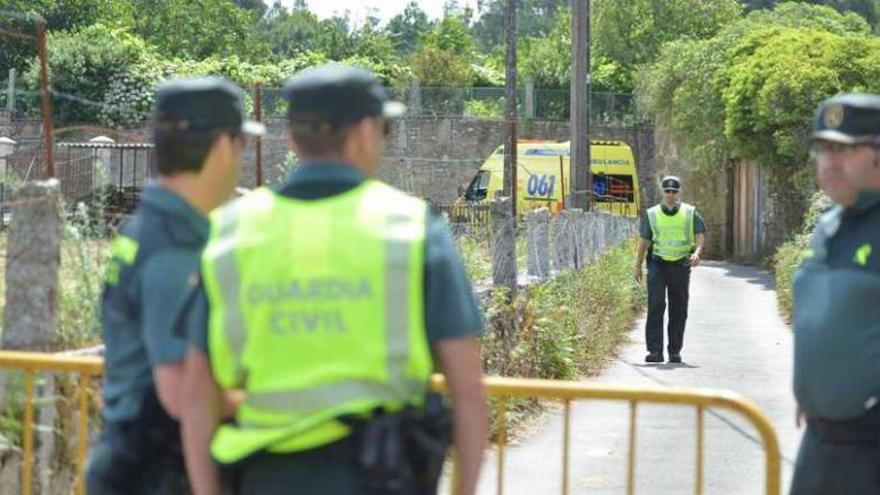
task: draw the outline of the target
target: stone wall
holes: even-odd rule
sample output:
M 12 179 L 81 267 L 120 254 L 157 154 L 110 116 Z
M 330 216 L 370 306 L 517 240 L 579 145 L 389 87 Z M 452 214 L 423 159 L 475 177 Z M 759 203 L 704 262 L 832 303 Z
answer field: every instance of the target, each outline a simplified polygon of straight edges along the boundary
M 397 120 L 393 125 L 380 177 L 392 184 L 414 194 L 441 204 L 448 204 L 456 198 L 459 187 L 467 184 L 490 153 L 503 143 L 506 130 L 504 122 L 472 119 L 442 119 L 413 118 Z M 635 155 L 643 196 L 643 205 L 648 205 L 658 200 L 654 170 L 654 135 L 652 126 L 644 125 L 628 127 L 593 126 L 593 139 L 621 140 L 629 144 Z M 281 118 L 266 121 L 268 131 L 262 142 L 263 183 L 278 183 L 286 173 L 285 161 L 287 154 L 285 123 Z M 569 140 L 569 123 L 564 121 L 526 121 L 519 124 L 520 139 L 544 139 L 562 141 Z M 34 146 L 20 148 L 14 163 L 20 175 L 33 179 L 41 179 L 44 166 L 40 149 Z M 241 183 L 242 187 L 254 187 L 256 183 L 256 156 L 255 139 L 250 139 L 244 153 Z M 118 142 L 149 142 L 149 132 L 146 128 L 111 135 Z M 65 136 L 64 142 L 85 142 L 107 131 L 93 130 Z M 133 169 L 135 153 L 127 153 L 123 160 L 127 183 L 131 182 L 128 175 Z M 62 164 L 66 161 L 80 163 L 79 154 L 74 153 L 68 160 L 67 152 L 59 149 L 56 153 L 56 160 Z M 12 139 L 37 145 L 31 129 L 31 136 L 13 135 Z M 139 155 L 139 175 L 146 173 L 145 155 L 142 151 Z M 110 166 L 117 167 L 118 158 L 115 154 Z

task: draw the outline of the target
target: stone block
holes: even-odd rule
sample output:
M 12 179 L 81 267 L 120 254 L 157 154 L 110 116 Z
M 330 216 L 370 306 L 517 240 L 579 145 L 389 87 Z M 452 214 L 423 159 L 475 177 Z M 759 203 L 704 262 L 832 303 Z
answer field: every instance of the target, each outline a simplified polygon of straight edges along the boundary
M 13 193 L 12 218 L 7 243 L 6 266 L 6 301 L 2 339 L 2 347 L 8 349 L 47 350 L 54 340 L 54 331 L 57 322 L 61 229 L 60 200 L 60 189 L 58 180 L 53 179 L 43 182 L 27 182 Z
M 546 207 L 533 211 L 527 214 L 526 222 L 527 230 L 527 258 L 528 274 L 543 279 L 548 277 L 550 273 L 550 227 L 551 217 L 550 212 Z

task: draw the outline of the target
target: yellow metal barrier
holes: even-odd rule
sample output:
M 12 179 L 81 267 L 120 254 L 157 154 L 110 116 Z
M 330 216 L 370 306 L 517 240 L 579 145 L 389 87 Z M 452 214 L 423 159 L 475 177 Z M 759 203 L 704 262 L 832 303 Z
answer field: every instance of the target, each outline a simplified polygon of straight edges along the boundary
M 74 373 L 79 375 L 78 403 L 79 407 L 76 462 L 77 460 L 77 470 L 76 493 L 80 495 L 85 493 L 83 476 L 88 446 L 88 435 L 87 426 L 89 402 L 89 390 L 92 377 L 102 374 L 103 359 L 96 357 L 69 357 L 43 353 L 0 351 L 0 369 L 18 370 L 24 373 L 25 377 L 24 419 L 22 429 L 23 458 L 22 463 L 22 494 L 31 495 L 32 491 L 34 448 L 33 436 L 34 424 L 34 381 L 36 373 Z
M 506 434 L 505 409 L 508 398 L 529 398 L 562 400 L 564 405 L 564 424 L 561 466 L 562 494 L 569 494 L 569 466 L 571 403 L 575 400 L 621 401 L 630 403 L 629 451 L 627 475 L 627 495 L 635 494 L 635 464 L 637 407 L 639 403 L 645 403 L 695 406 L 697 415 L 697 436 L 696 493 L 702 495 L 704 480 L 704 414 L 706 409 L 722 409 L 737 413 L 757 428 L 761 437 L 765 452 L 765 494 L 770 495 L 780 495 L 780 456 L 778 440 L 770 421 L 757 405 L 741 395 L 727 391 L 703 389 L 689 389 L 634 387 L 625 387 L 581 382 L 487 377 L 485 382 L 489 395 L 497 399 L 497 422 L 498 428 L 497 459 L 497 494 L 503 493 Z M 446 390 L 442 376 L 434 375 L 431 387 L 436 391 Z
M 497 399 L 498 446 L 497 453 L 498 473 L 497 494 L 503 493 L 506 437 L 506 403 L 509 398 L 529 398 L 562 400 L 564 405 L 563 449 L 561 463 L 562 494 L 567 494 L 570 476 L 569 469 L 571 402 L 575 400 L 621 401 L 630 403 L 629 454 L 627 476 L 627 494 L 634 494 L 635 484 L 636 419 L 638 403 L 646 403 L 695 406 L 697 414 L 697 433 L 696 494 L 703 494 L 704 468 L 704 412 L 710 408 L 728 410 L 739 414 L 756 427 L 762 439 L 766 456 L 766 495 L 780 495 L 780 457 L 778 441 L 769 419 L 752 401 L 732 392 L 711 390 L 623 387 L 579 382 L 488 377 L 484 380 L 489 394 Z M 22 371 L 25 375 L 25 415 L 23 427 L 23 449 L 22 494 L 31 495 L 33 462 L 33 411 L 34 377 L 36 373 L 75 373 L 80 375 L 78 398 L 79 408 L 77 447 L 77 494 L 84 494 L 83 476 L 87 451 L 88 391 L 91 377 L 102 374 L 103 360 L 97 357 L 69 357 L 40 353 L 0 351 L 0 368 Z M 431 388 L 442 392 L 445 388 L 443 376 L 434 375 Z

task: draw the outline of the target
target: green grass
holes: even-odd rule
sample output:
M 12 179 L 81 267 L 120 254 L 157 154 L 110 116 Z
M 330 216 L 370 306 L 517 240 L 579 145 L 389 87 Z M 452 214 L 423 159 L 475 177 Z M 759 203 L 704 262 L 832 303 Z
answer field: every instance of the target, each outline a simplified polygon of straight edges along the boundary
M 457 239 L 457 243 L 468 277 L 475 282 L 484 280 L 492 276 L 491 254 L 488 231 L 481 235 L 471 233 L 461 236 Z
M 493 299 L 487 310 L 489 326 L 483 340 L 486 373 L 532 378 L 571 379 L 599 372 L 614 354 L 618 346 L 626 340 L 626 334 L 638 312 L 645 302 L 644 290 L 633 281 L 631 271 L 634 261 L 635 245 L 628 243 L 604 254 L 584 270 L 568 272 L 551 281 L 525 289 L 511 303 L 503 291 L 496 291 Z

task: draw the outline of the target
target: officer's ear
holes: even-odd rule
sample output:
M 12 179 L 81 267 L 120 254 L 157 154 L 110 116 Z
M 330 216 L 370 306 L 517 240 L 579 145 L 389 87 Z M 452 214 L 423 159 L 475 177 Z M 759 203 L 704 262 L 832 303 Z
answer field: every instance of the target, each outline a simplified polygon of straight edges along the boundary
M 293 138 L 292 132 L 286 132 L 286 137 L 287 149 L 295 154 L 299 155 L 299 151 L 297 144 Z
M 880 137 L 876 137 L 873 142 L 874 160 L 873 164 L 875 169 L 880 168 Z

